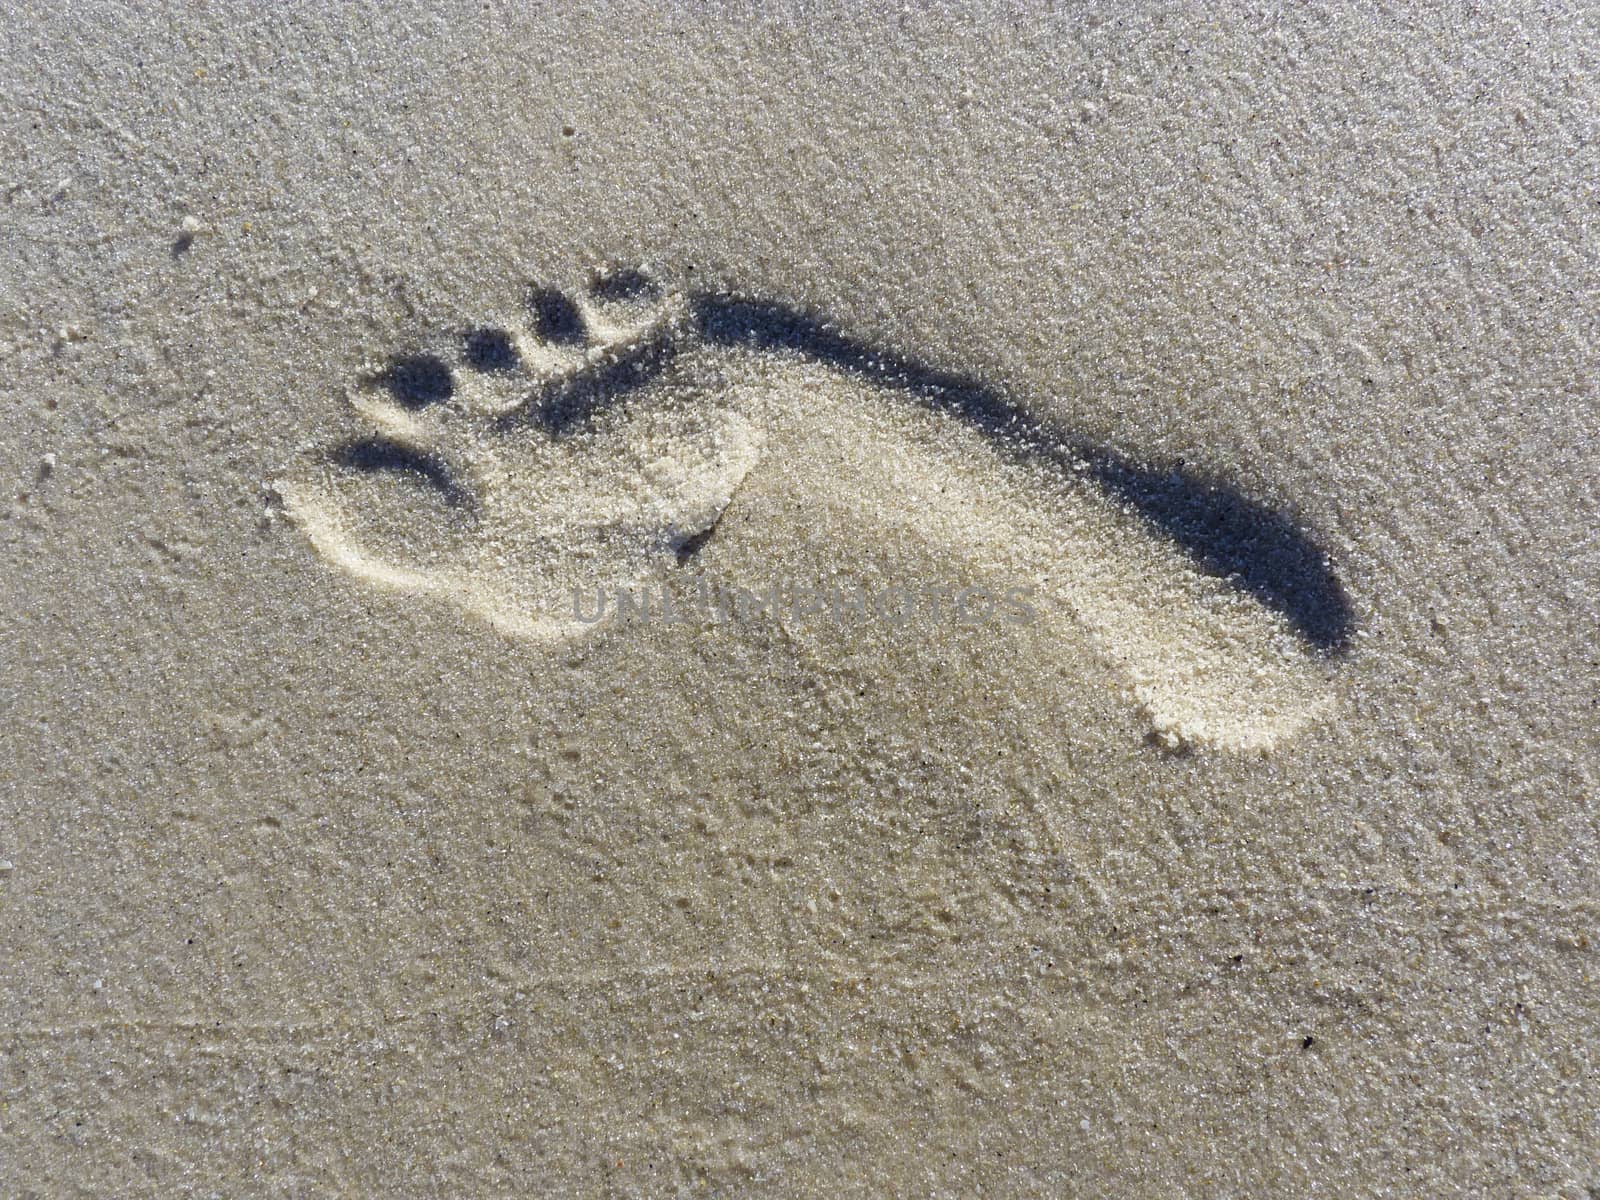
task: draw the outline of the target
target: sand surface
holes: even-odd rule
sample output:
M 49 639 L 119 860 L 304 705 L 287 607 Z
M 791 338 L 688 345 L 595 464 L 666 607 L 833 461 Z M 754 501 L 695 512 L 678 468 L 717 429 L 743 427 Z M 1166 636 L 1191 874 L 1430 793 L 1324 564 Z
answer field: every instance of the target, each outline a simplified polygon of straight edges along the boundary
M 0 31 L 0 371 L 10 414 L 0 441 L 0 1195 L 1561 1196 L 1600 1194 L 1600 648 L 1600 467 L 1600 16 L 1592 7 L 1081 6 L 947 10 L 606 6 L 589 14 L 408 3 L 279 12 L 248 4 L 24 7 Z

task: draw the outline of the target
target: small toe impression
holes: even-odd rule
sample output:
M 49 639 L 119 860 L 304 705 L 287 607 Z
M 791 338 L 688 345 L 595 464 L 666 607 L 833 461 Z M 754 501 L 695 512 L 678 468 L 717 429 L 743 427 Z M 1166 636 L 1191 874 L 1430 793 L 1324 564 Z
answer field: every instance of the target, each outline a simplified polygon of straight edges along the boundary
M 602 304 L 652 303 L 660 299 L 660 288 L 643 271 L 632 268 L 615 268 L 596 272 L 590 283 L 590 293 L 594 300 Z
M 586 339 L 586 327 L 582 314 L 574 303 L 564 294 L 557 289 L 536 287 L 530 292 L 529 301 L 533 331 L 536 336 L 549 343 L 559 345 L 582 345 Z
M 645 271 L 634 268 L 614 267 L 600 270 L 591 275 L 583 303 L 584 309 L 590 319 L 592 335 L 602 345 L 619 345 L 632 343 L 659 333 L 673 312 L 662 289 Z
M 334 453 L 333 460 L 337 465 L 369 475 L 386 474 L 409 479 L 432 489 L 451 507 L 470 507 L 471 497 L 442 459 L 381 438 L 366 438 L 346 444 Z
M 434 355 L 417 355 L 393 360 L 387 370 L 378 377 L 378 382 L 387 388 L 396 403 L 407 409 L 416 410 L 447 401 L 454 393 L 454 382 L 450 368 L 444 361 Z
M 468 363 L 474 370 L 490 373 L 512 371 L 519 365 L 520 357 L 510 335 L 504 330 L 489 328 L 481 328 L 468 333 L 465 338 L 465 356 Z

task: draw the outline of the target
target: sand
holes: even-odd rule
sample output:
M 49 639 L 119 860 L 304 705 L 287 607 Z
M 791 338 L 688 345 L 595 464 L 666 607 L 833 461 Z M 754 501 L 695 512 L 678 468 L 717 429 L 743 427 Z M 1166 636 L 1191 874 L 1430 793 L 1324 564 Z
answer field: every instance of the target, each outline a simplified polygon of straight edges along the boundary
M 776 12 L 612 6 L 582 14 L 406 4 L 275 13 L 244 5 L 22 10 L 1 35 L 0 367 L 12 414 L 0 443 L 4 733 L 0 823 L 0 1192 L 8 1195 L 1593 1196 L 1600 1185 L 1597 606 L 1600 22 L 1585 9 L 1103 6 Z

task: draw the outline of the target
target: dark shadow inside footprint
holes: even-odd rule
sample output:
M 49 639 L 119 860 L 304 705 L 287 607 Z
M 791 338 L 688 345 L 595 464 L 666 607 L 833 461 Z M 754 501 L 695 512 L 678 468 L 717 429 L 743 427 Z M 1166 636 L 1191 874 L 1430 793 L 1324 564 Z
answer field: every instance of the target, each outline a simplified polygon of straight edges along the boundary
M 679 538 L 674 545 L 674 552 L 677 565 L 684 566 L 691 562 L 709 542 L 715 534 L 721 517 L 706 528 L 686 537 Z
M 377 379 L 390 393 L 397 403 L 406 408 L 415 410 L 446 401 L 453 395 L 454 387 L 453 377 L 449 366 L 438 357 L 424 354 L 395 359 Z
M 1080 455 L 1102 487 L 1134 508 L 1152 526 L 1181 545 L 1207 572 L 1218 575 L 1287 617 L 1301 637 L 1320 650 L 1335 651 L 1347 646 L 1354 624 L 1350 600 L 1324 553 L 1286 516 L 1225 485 L 1206 481 L 1177 470 L 1139 467 L 1104 451 L 1084 450 Z
M 664 334 L 642 340 L 610 355 L 591 366 L 535 390 L 517 408 L 497 420 L 497 428 L 503 432 L 514 427 L 533 425 L 556 437 L 566 436 L 586 427 L 596 415 L 632 391 L 660 375 L 679 352 L 672 339 Z
M 586 329 L 583 317 L 576 305 L 559 290 L 551 288 L 535 288 L 530 292 L 528 301 L 535 335 L 550 343 L 560 345 L 582 345 L 586 338 Z
M 1068 471 L 1085 467 L 1100 486 L 1138 512 L 1153 528 L 1183 548 L 1202 570 L 1220 577 L 1286 617 L 1304 642 L 1321 651 L 1344 650 L 1355 628 L 1351 604 L 1325 553 L 1288 517 L 1233 488 L 1183 470 L 1136 465 L 1104 448 L 1079 444 L 1022 410 L 979 381 L 858 342 L 809 314 L 781 304 L 729 296 L 703 296 L 695 302 L 695 322 L 706 339 L 718 344 L 795 352 L 849 374 L 905 392 L 928 407 L 955 415 L 986 434 L 1008 453 Z
M 1045 427 L 982 384 L 964 375 L 934 368 L 893 352 L 874 348 L 844 334 L 822 320 L 783 304 L 734 297 L 706 296 L 696 301 L 696 323 L 710 342 L 772 350 L 790 350 L 852 375 L 907 392 L 926 405 L 951 413 L 992 436 L 1027 441 L 1042 439 Z
M 444 461 L 436 456 L 422 453 L 381 438 L 369 438 L 348 443 L 335 452 L 334 461 L 339 465 L 366 473 L 389 473 L 421 483 L 435 490 L 449 506 L 456 508 L 471 508 L 472 496 L 456 479 Z
M 506 331 L 492 328 L 482 328 L 469 332 L 464 338 L 464 348 L 467 362 L 473 369 L 483 372 L 506 372 L 514 369 L 519 365 L 520 357 L 510 336 Z

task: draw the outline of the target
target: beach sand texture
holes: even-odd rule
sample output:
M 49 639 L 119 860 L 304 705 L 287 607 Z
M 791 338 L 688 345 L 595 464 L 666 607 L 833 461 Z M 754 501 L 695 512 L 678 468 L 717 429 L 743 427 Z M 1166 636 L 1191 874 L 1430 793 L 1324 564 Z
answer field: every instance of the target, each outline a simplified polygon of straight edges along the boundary
M 273 13 L 249 4 L 26 11 L 0 32 L 0 366 L 11 415 L 1 442 L 0 1194 L 1592 1196 L 1600 1189 L 1598 695 L 1600 15 L 1587 7 L 1085 6 L 942 10 L 609 6 L 587 13 L 407 4 Z M 767 605 L 618 616 L 616 595 L 761 598 Z

